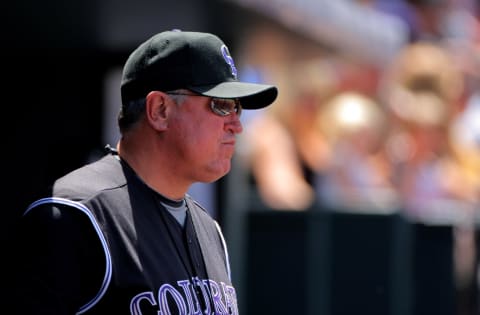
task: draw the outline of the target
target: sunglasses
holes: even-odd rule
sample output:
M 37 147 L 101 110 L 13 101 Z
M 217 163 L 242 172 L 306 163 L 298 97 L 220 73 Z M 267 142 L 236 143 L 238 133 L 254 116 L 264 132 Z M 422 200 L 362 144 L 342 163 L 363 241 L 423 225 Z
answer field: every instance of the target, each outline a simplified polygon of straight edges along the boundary
M 214 98 L 211 99 L 210 106 L 212 112 L 218 115 L 223 117 L 228 116 L 235 113 L 240 117 L 242 111 L 242 107 L 239 99 Z M 203 96 L 203 95 L 174 92 L 166 92 L 166 94 L 173 95 L 198 96 Z

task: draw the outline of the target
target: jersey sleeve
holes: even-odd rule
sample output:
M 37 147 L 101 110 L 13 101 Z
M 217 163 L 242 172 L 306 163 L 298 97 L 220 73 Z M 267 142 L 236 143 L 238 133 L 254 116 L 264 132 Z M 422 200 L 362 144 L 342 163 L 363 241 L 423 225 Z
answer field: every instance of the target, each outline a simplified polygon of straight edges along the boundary
M 52 315 L 75 314 L 98 290 L 101 285 L 105 259 L 98 236 L 88 217 L 82 212 L 70 206 L 50 203 L 44 203 L 28 210 L 19 221 L 17 243 L 17 251 L 15 257 L 15 273 L 14 298 L 16 306 L 20 309 L 22 314 L 48 314 Z

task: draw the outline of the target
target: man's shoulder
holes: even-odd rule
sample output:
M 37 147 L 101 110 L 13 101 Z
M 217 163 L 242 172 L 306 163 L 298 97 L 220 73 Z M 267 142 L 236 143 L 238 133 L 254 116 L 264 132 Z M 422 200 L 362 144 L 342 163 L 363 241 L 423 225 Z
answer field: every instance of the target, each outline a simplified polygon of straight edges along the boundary
M 126 185 L 126 180 L 121 163 L 115 155 L 109 154 L 101 158 L 72 171 L 55 181 L 52 192 L 53 196 L 76 199 L 79 200 L 87 198 L 101 191 L 118 188 Z

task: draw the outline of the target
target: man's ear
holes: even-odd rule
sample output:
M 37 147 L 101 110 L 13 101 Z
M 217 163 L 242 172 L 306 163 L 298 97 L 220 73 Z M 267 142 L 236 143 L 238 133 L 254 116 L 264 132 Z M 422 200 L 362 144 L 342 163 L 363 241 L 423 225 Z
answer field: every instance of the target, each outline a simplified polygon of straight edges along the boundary
M 168 106 L 167 102 L 169 97 L 164 93 L 157 91 L 151 91 L 146 97 L 146 109 L 145 107 L 147 121 L 154 129 L 159 130 L 164 130 L 167 128 Z

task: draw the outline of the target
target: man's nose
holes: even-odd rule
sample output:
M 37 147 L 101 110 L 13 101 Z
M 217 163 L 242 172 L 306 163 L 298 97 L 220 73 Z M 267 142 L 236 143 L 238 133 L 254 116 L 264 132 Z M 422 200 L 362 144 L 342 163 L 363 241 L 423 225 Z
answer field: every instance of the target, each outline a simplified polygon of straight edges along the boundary
M 228 116 L 228 120 L 225 125 L 228 131 L 233 132 L 231 133 L 237 134 L 241 133 L 243 130 L 243 126 L 240 120 L 240 118 L 237 114 L 233 114 Z

